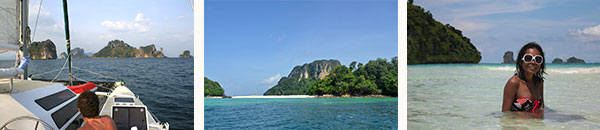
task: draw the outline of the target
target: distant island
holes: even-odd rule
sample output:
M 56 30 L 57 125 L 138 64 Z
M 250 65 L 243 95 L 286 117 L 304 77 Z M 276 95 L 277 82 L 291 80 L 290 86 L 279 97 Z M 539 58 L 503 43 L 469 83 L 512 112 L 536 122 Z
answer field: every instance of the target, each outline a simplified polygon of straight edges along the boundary
M 182 54 L 179 55 L 179 58 L 194 58 L 192 57 L 194 56 L 190 55 L 190 51 L 189 50 L 185 50 Z
M 425 10 L 419 6 L 413 5 L 410 0 L 407 7 L 407 24 L 408 30 L 407 60 L 408 64 L 425 64 L 448 63 L 479 63 L 481 59 L 481 55 L 475 46 L 471 43 L 469 38 L 463 36 L 461 31 L 448 24 L 443 24 L 435 20 L 430 12 Z
M 288 76 L 280 79 L 277 85 L 267 90 L 263 95 L 313 95 L 324 96 L 328 95 L 341 97 L 379 95 L 391 96 L 396 97 L 397 95 L 397 63 L 397 57 L 393 57 L 390 63 L 386 59 L 378 58 L 375 60 L 371 60 L 366 64 L 358 63 L 355 61 L 350 64 L 349 67 L 342 65 L 336 60 L 318 60 L 311 63 L 300 66 L 296 66 Z
M 33 42 L 29 44 L 27 50 L 31 59 L 56 59 L 57 57 L 56 51 L 56 47 L 54 43 L 49 39 L 48 39 L 44 41 Z
M 139 58 L 166 58 L 162 52 L 162 48 L 161 51 L 157 51 L 154 45 L 152 44 L 148 46 L 143 46 L 139 48 L 141 49 L 137 49 L 133 47 L 121 40 L 112 40 L 103 48 L 98 52 L 92 55 L 92 58 L 134 58 L 132 57 Z
M 218 82 L 214 81 L 211 80 L 206 77 L 204 77 L 204 95 L 205 97 L 210 96 L 225 96 L 224 91 L 224 90 Z
M 570 59 L 569 57 L 565 63 L 562 59 L 558 58 L 556 58 L 551 62 L 554 64 L 570 63 L 584 63 L 586 62 L 582 59 L 579 59 L 575 57 L 570 57 Z
M 508 51 L 504 53 L 503 60 L 502 64 L 515 64 L 516 62 L 514 58 L 513 53 L 512 51 Z
M 85 54 L 84 49 L 80 48 L 77 47 L 77 48 L 71 50 L 71 58 L 90 58 L 89 56 Z M 59 57 L 59 59 L 65 59 L 67 56 L 68 55 L 64 52 L 62 52 Z

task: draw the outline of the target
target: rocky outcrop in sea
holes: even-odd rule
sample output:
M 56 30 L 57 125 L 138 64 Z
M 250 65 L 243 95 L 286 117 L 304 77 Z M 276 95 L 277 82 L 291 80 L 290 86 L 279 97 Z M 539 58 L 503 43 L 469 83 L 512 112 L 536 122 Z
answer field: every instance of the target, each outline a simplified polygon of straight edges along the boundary
M 32 59 L 56 59 L 57 57 L 56 51 L 56 47 L 54 43 L 49 39 L 42 41 L 34 42 L 29 45 L 27 49 L 27 50 L 29 54 Z
M 515 62 L 514 58 L 513 53 L 512 51 L 508 51 L 504 53 L 503 60 L 502 64 L 514 64 Z
M 193 56 L 191 55 L 189 50 L 185 50 L 182 54 L 179 55 L 179 58 L 193 58 Z

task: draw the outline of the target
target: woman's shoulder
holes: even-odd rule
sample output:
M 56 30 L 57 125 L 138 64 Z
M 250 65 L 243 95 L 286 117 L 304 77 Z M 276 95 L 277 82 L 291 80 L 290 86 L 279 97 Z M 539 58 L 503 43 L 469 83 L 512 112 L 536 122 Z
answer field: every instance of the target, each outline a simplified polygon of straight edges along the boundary
M 512 85 L 516 85 L 518 86 L 521 82 L 525 82 L 524 81 L 520 79 L 518 75 L 514 75 L 509 79 L 510 80 L 506 83 Z

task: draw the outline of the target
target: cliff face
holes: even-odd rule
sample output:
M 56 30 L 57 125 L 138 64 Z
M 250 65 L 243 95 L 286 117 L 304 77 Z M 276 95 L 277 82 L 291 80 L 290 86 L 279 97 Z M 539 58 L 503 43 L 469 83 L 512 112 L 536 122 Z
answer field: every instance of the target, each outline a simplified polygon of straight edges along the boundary
M 299 81 L 303 79 L 309 79 L 307 78 L 318 79 L 322 79 L 330 73 L 335 67 L 336 66 L 341 65 L 339 61 L 335 60 L 318 60 L 308 64 L 304 64 L 301 66 L 297 66 L 292 70 L 288 76 L 289 77 L 295 79 Z
M 31 43 L 28 47 L 28 52 L 31 58 L 34 59 L 57 59 L 56 48 L 54 44 L 51 40 L 47 39 L 47 40 L 39 42 L 35 42 Z
M 72 49 L 71 52 L 71 57 L 74 58 L 90 58 L 89 56 L 85 54 L 84 49 L 80 48 L 74 48 L 76 49 Z
M 135 57 L 138 58 L 166 58 L 162 52 L 162 48 L 161 51 L 157 51 L 154 44 L 153 44 L 146 46 L 142 46 L 138 49 L 135 52 Z
M 92 58 L 126 58 L 135 57 L 135 55 L 136 49 L 121 40 L 112 40 L 103 48 L 92 56 Z
M 408 3 L 407 10 L 407 42 L 408 40 L 407 49 L 407 60 L 408 64 L 421 64 L 444 63 L 479 63 L 481 59 L 481 54 L 477 49 L 470 41 L 470 39 L 464 36 L 461 31 L 448 24 L 443 24 L 434 19 L 431 13 L 418 6 Z
M 66 54 L 67 53 L 63 52 L 59 55 L 59 59 L 65 59 L 66 58 Z
M 190 55 L 190 51 L 189 50 L 185 50 L 182 54 L 179 55 L 179 58 L 192 58 L 194 57 Z
M 279 80 L 277 85 L 274 86 L 265 92 L 264 95 L 301 95 L 308 94 L 308 88 L 320 79 L 324 78 L 331 73 L 331 71 L 337 66 L 342 64 L 337 60 L 317 60 L 317 61 L 299 66 L 294 67 L 293 69 L 287 77 L 283 77 Z
M 513 54 L 513 52 L 512 51 L 508 51 L 504 53 L 503 60 L 502 64 L 512 64 L 516 63 L 513 57 L 514 57 Z

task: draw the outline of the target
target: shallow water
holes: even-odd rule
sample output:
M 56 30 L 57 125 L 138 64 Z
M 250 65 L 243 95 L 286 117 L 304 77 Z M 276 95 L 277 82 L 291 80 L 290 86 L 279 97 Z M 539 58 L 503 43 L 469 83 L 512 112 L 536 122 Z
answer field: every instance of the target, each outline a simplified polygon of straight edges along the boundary
M 600 108 L 600 97 L 598 93 L 600 82 L 600 64 L 572 65 L 563 64 L 559 65 L 547 65 L 544 87 L 544 99 L 547 110 L 543 118 L 525 118 L 520 115 L 500 113 L 504 86 L 508 80 L 514 73 L 515 65 L 491 64 L 446 64 L 442 65 L 408 65 L 408 86 L 407 90 L 408 98 L 408 129 L 498 129 L 502 128 L 515 129 L 600 129 L 600 111 L 596 108 Z M 581 116 L 584 118 L 576 118 Z
M 193 129 L 193 89 L 193 59 L 190 58 L 186 59 L 173 58 L 157 59 L 149 58 L 143 59 L 125 58 L 119 59 L 73 59 L 73 66 L 123 80 L 126 84 L 142 101 L 155 116 L 160 120 L 169 123 L 171 129 Z M 41 73 L 54 70 L 59 69 L 63 66 L 65 59 L 57 60 L 31 60 L 29 68 L 29 74 L 33 74 L 33 78 L 53 79 L 58 72 L 38 75 Z M 75 69 L 73 69 L 73 74 L 79 78 L 90 81 L 115 81 L 114 79 L 103 77 Z M 14 66 L 14 61 L 0 61 L 0 66 L 7 67 Z M 59 77 L 60 80 L 68 80 L 68 68 L 66 68 Z
M 228 98 L 224 99 L 218 98 L 204 98 L 204 122 L 205 129 L 387 129 L 398 129 L 397 121 L 397 98 L 303 98 L 271 99 L 235 99 Z

